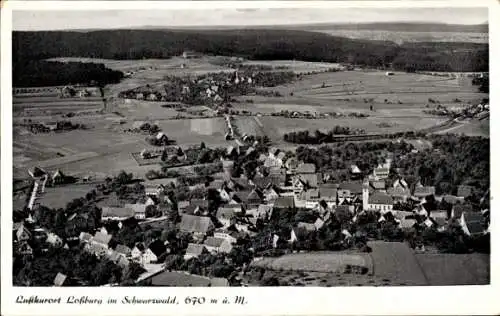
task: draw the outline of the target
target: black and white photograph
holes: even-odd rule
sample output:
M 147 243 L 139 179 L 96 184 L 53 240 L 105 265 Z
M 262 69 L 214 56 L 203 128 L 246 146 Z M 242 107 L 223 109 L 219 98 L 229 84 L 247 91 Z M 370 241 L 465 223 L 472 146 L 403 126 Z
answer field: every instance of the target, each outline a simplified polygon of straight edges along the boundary
M 2 208 L 3 220 L 11 220 L 13 254 L 1 262 L 12 261 L 12 288 L 31 287 L 383 287 L 490 285 L 490 181 L 489 8 L 471 7 L 321 7 L 168 9 L 12 10 L 12 88 L 1 89 L 12 96 L 12 196 L 12 213 Z M 414 304 L 425 304 L 427 294 L 420 294 Z

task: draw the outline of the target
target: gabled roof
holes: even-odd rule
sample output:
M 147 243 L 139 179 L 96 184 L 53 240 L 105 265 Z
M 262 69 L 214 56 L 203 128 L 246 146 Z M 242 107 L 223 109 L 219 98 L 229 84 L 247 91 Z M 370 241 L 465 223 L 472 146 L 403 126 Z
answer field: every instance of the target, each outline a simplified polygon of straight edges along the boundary
M 57 169 L 52 176 L 53 180 L 54 179 L 58 177 L 64 178 L 65 176 L 61 170 Z
M 135 214 L 133 209 L 121 207 L 102 207 L 102 217 L 119 218 L 126 218 L 133 217 Z
M 211 237 L 207 237 L 204 243 L 204 245 L 212 247 L 220 247 L 225 240 L 226 239 L 221 238 Z
M 132 250 L 128 247 L 122 244 L 118 244 L 115 249 L 116 252 L 127 256 L 130 255 Z
M 393 185 L 394 188 L 398 187 L 406 189 L 408 189 L 408 185 L 406 181 L 402 178 L 400 178 L 394 181 Z
M 200 255 L 204 252 L 205 248 L 206 247 L 202 244 L 199 244 L 189 243 L 187 248 L 186 250 L 186 254 Z
M 274 203 L 274 208 L 293 208 L 295 207 L 295 203 L 294 198 L 293 196 L 279 196 Z
M 339 183 L 339 185 L 338 189 L 341 190 L 348 190 L 353 194 L 357 195 L 358 194 L 362 194 L 363 185 L 361 181 L 347 181 L 349 182 L 345 182 Z
M 358 167 L 357 165 L 351 165 L 350 167 L 351 173 L 356 174 L 362 173 L 361 172 L 361 171 Z
M 28 171 L 31 176 L 34 177 L 38 178 L 43 176 L 47 174 L 46 171 L 38 167 L 34 167 Z
M 472 186 L 464 185 L 459 185 L 457 189 L 457 196 L 460 197 L 467 197 L 471 195 L 472 193 L 473 188 Z
M 314 173 L 316 172 L 316 168 L 314 164 L 308 163 L 302 163 L 300 164 L 299 164 L 296 170 L 297 175 L 298 174 L 303 173 L 301 174 Z
M 103 244 L 104 245 L 108 245 L 110 240 L 111 240 L 112 236 L 112 235 L 107 234 L 103 234 L 103 233 L 99 231 L 100 232 L 96 232 L 93 238 L 93 241 L 97 243 Z
M 133 204 L 125 204 L 124 208 L 133 210 L 134 214 L 142 214 L 146 212 L 146 209 L 147 205 L 145 204 L 139 204 L 137 203 Z
M 237 211 L 238 207 L 240 212 L 241 211 L 241 207 L 240 205 L 237 205 L 233 206 L 223 206 L 219 207 L 217 211 L 216 216 L 219 219 L 230 219 L 234 217 Z
M 369 200 L 368 203 L 371 204 L 391 205 L 393 204 L 393 200 L 392 197 L 385 193 L 381 192 L 375 192 L 375 193 L 369 196 Z
M 79 236 L 79 239 L 82 241 L 90 241 L 93 237 L 92 235 L 86 232 L 81 232 Z
M 300 193 L 300 198 L 303 200 L 310 200 L 319 199 L 320 195 L 319 194 L 319 190 L 317 189 L 310 189 Z
M 435 187 L 433 186 L 417 186 L 414 191 L 413 195 L 417 197 L 424 197 L 428 196 L 436 194 L 435 193 Z
M 298 176 L 301 182 L 302 182 L 310 187 L 314 188 L 318 187 L 318 175 L 315 173 L 311 173 L 313 174 L 301 174 Z
M 67 278 L 67 276 L 66 275 L 59 272 L 58 272 L 54 280 L 54 285 L 57 286 L 62 286 L 66 280 Z
M 321 185 L 320 187 L 319 185 L 319 192 L 320 198 L 325 199 L 336 199 L 337 193 L 337 189 L 333 187 L 330 187 Z
M 180 229 L 183 231 L 203 233 L 207 233 L 212 226 L 213 228 L 213 224 L 212 221 L 209 217 L 189 215 L 185 214 L 182 217 L 180 225 Z

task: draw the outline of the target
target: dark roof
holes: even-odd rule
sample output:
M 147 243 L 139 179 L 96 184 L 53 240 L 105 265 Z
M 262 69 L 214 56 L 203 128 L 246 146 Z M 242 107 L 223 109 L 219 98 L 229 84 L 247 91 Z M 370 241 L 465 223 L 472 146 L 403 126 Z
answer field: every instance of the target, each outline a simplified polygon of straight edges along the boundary
M 337 189 L 332 187 L 326 187 L 322 185 L 322 186 L 319 187 L 319 192 L 320 198 L 326 198 L 335 199 L 337 195 Z
M 186 254 L 192 254 L 199 255 L 203 253 L 205 249 L 205 247 L 203 244 L 199 244 L 189 243 L 187 248 L 186 250 Z
M 308 163 L 300 163 L 296 169 L 296 173 L 298 174 L 303 173 L 314 173 L 316 172 L 316 168 L 314 164 Z
M 312 174 L 301 174 L 299 175 L 299 179 L 304 183 L 311 187 L 318 187 L 318 175 L 314 173 Z
M 204 208 L 204 209 L 208 208 L 209 204 L 209 201 L 204 199 L 191 199 L 190 202 L 190 206 L 199 206 L 200 208 Z
M 235 216 L 236 208 L 240 208 L 241 211 L 241 206 L 237 205 L 233 206 L 223 206 L 219 207 L 217 211 L 216 216 L 218 218 L 230 219 Z
M 344 182 L 340 183 L 338 189 L 343 190 L 348 190 L 353 194 L 362 194 L 363 185 L 362 182 L 358 181 L 350 181 L 348 182 Z
M 483 233 L 485 229 L 484 225 L 485 221 L 484 218 L 481 213 L 471 212 L 464 212 L 464 217 L 467 228 L 472 236 L 478 234 Z
M 421 186 L 423 187 L 417 186 L 414 191 L 413 195 L 417 197 L 425 197 L 436 194 L 435 193 L 435 187 L 433 186 Z
M 157 239 L 156 240 L 150 243 L 148 247 L 154 254 L 158 257 L 165 253 L 166 251 L 166 247 L 164 243 L 161 240 Z
M 183 231 L 194 232 L 207 233 L 210 228 L 213 224 L 210 218 L 208 217 L 190 215 L 184 214 L 182 217 L 180 225 L 180 229 Z
M 293 208 L 295 207 L 295 203 L 294 198 L 293 196 L 279 196 L 274 203 L 274 208 Z
M 93 241 L 99 243 L 106 245 L 108 245 L 110 240 L 111 240 L 112 236 L 113 235 L 108 234 L 105 234 L 101 232 L 96 232 L 93 238 Z
M 472 193 L 473 188 L 472 186 L 464 185 L 459 185 L 457 189 L 457 196 L 460 197 L 467 197 L 471 195 Z
M 385 193 L 381 192 L 375 192 L 375 193 L 369 196 L 369 204 L 376 204 L 391 205 L 393 204 L 393 200 L 392 197 Z

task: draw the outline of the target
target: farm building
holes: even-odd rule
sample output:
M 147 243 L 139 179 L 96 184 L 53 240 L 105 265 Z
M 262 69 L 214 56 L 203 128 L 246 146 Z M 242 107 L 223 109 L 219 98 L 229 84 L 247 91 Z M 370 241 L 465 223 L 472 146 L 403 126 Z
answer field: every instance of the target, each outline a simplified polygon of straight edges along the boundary
M 199 216 L 184 214 L 183 213 L 180 225 L 180 231 L 185 232 L 193 233 L 193 237 L 197 239 L 203 238 L 206 234 L 212 231 L 215 227 L 210 217 Z
M 202 56 L 201 54 L 191 50 L 185 50 L 182 55 L 184 59 L 189 59 L 200 58 Z
M 196 258 L 202 254 L 207 252 L 207 250 L 205 247 L 205 245 L 201 244 L 189 243 L 184 256 L 184 260 L 188 260 L 192 258 Z

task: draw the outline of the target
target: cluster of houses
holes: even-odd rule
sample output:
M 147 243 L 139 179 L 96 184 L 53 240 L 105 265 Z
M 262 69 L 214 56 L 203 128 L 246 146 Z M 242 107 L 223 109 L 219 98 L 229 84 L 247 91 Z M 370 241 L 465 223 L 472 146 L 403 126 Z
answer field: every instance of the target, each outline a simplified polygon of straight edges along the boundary
M 73 86 L 67 85 L 68 86 L 61 87 L 59 90 L 59 96 L 62 98 L 67 98 L 78 97 L 82 98 L 94 96 L 98 95 L 98 89 L 96 88 L 81 88 Z

